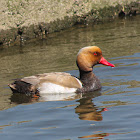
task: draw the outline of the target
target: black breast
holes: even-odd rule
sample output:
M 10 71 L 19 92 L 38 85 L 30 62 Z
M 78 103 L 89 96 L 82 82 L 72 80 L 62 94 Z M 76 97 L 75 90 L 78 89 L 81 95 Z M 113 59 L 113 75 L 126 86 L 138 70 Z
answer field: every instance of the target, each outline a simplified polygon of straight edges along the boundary
M 98 78 L 94 75 L 92 78 L 87 78 L 81 79 L 83 86 L 82 88 L 77 89 L 77 91 L 75 92 L 80 93 L 91 92 L 96 90 L 101 89 L 101 84 Z

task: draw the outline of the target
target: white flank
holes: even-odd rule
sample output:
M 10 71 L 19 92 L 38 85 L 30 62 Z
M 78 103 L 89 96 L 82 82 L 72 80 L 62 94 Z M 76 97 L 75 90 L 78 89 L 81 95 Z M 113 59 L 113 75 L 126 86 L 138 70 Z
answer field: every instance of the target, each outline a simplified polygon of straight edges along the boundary
M 72 93 L 76 92 L 77 88 L 73 88 L 63 87 L 63 86 L 52 83 L 43 83 L 43 85 L 42 83 L 38 89 L 40 93 L 40 94 L 55 93 Z

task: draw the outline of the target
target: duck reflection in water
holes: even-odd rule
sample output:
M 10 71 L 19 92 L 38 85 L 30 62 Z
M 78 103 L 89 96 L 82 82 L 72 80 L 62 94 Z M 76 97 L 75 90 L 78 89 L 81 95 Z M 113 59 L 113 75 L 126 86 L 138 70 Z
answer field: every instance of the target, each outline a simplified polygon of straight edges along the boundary
M 28 95 L 24 94 L 23 94 L 16 93 L 12 94 L 10 98 L 11 102 L 12 105 L 13 103 L 16 104 L 29 103 L 38 102 L 39 98 L 40 97 L 33 97 L 32 95 Z
M 82 136 L 78 138 L 92 138 L 92 137 L 95 138 L 96 137 L 97 139 L 91 139 L 91 140 L 104 139 L 106 137 L 110 135 L 109 133 L 99 133 L 99 134 L 92 134 L 92 135 Z M 112 135 L 112 134 L 111 134 Z
M 72 94 L 73 95 L 69 94 L 68 95 L 70 96 L 65 96 L 68 94 L 50 94 L 47 99 L 45 95 L 45 98 L 34 97 L 34 99 L 32 96 L 28 96 L 24 94 L 21 95 L 17 93 L 18 94 L 13 94 L 10 99 L 11 99 L 11 103 L 21 104 L 24 103 L 31 103 L 41 101 L 56 101 L 56 98 L 58 102 L 58 99 L 62 101 L 73 100 L 77 99 L 77 102 L 81 103 L 75 108 L 75 114 L 76 112 L 79 116 L 79 119 L 84 120 L 101 121 L 102 121 L 103 117 L 102 118 L 102 113 L 103 111 L 107 111 L 107 109 L 106 108 L 102 108 L 99 112 L 98 106 L 97 108 L 92 101 L 92 99 L 96 97 L 101 95 L 101 93 L 100 91 L 96 91 L 92 93 L 80 94 L 74 94 L 76 95 Z
M 95 106 L 97 105 L 94 105 L 93 100 L 92 102 L 93 98 L 100 96 L 101 94 L 100 90 L 98 91 L 96 91 L 92 93 L 80 94 L 76 94 L 77 96 L 70 97 L 66 99 L 66 98 L 67 97 L 63 98 L 63 102 L 65 100 L 73 100 L 77 99 L 77 103 L 78 101 L 79 103 L 75 109 L 75 114 L 76 112 L 79 116 L 79 119 L 84 120 L 97 121 L 101 121 L 103 120 L 102 113 L 103 111 L 107 111 L 107 109 L 105 108 L 103 108 L 99 111 L 98 112 L 99 108 Z M 11 102 L 13 102 L 17 104 L 26 103 L 30 103 L 39 101 L 39 98 L 33 98 L 32 96 L 28 96 L 24 94 L 20 95 L 18 92 L 17 94 L 13 94 L 11 97 Z M 77 137 L 80 138 L 97 138 L 102 139 L 107 136 L 111 135 L 115 135 L 114 134 L 104 133 L 99 133 L 97 132 L 96 134 L 81 136 Z M 51 93 L 48 99 L 49 100 L 54 98 L 54 94 L 53 93 L 51 98 Z M 61 94 L 59 99 L 62 100 L 62 95 Z M 58 95 L 57 93 L 57 100 L 59 96 Z M 65 93 L 64 95 L 66 95 Z
M 62 101 L 73 100 L 82 98 L 83 94 L 70 93 L 64 94 L 65 93 L 56 94 L 47 94 L 47 96 L 45 95 L 46 96 L 41 96 L 41 97 L 38 95 L 28 95 L 24 94 L 14 93 L 13 95 L 12 93 L 11 99 L 10 97 L 11 102 L 18 104 L 25 103 L 40 102 L 47 101 Z
M 106 108 L 102 108 L 99 112 L 98 107 L 96 107 L 92 101 L 92 99 L 96 96 L 89 96 L 91 97 L 82 98 L 77 101 L 77 102 L 81 103 L 75 108 L 75 112 L 79 115 L 79 119 L 83 120 L 98 121 L 102 121 L 103 119 L 102 115 L 101 113 L 105 111 L 107 111 L 107 110 Z M 95 95 L 95 92 L 93 95 L 99 96 L 100 93 L 98 92 L 97 91 Z
M 59 100 L 63 101 L 70 100 L 76 100 L 77 98 L 77 102 L 81 103 L 75 108 L 75 113 L 77 113 L 79 115 L 79 119 L 84 120 L 97 121 L 101 121 L 103 120 L 102 113 L 103 112 L 108 110 L 105 108 L 103 108 L 99 111 L 98 107 L 95 106 L 92 100 L 92 99 L 96 97 L 101 95 L 101 94 L 100 90 L 90 93 L 74 94 L 48 94 L 47 99 L 46 96 L 45 96 L 44 100 L 43 97 L 39 98 L 40 97 L 35 97 L 33 98 L 32 96 L 28 96 L 24 94 L 14 94 L 11 96 L 11 100 L 12 104 L 13 102 L 17 104 L 26 103 L 31 103 L 41 101 L 54 101 Z
M 90 96 L 87 96 L 85 93 L 86 96 L 82 98 L 77 101 L 77 102 L 81 103 L 75 108 L 75 112 L 79 115 L 79 119 L 83 120 L 96 121 L 102 121 L 103 119 L 102 112 L 105 111 L 109 111 L 105 108 L 102 108 L 99 112 L 98 109 L 99 111 L 98 107 L 96 107 L 92 101 L 92 99 L 96 97 L 101 95 L 100 91 L 95 91 L 92 95 L 92 97 L 90 92 L 90 94 L 89 94 Z M 113 134 L 107 133 L 101 133 L 101 130 L 99 134 L 99 132 L 95 132 L 96 134 L 81 136 L 77 138 L 88 138 L 99 139 L 103 139 L 108 136 Z

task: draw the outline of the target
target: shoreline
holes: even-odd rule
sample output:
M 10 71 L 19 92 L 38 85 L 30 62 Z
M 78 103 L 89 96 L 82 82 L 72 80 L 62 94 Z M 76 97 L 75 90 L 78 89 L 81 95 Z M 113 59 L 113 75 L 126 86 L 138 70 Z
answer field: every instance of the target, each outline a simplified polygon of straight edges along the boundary
M 48 0 L 45 1 L 43 0 L 30 1 L 22 0 L 18 2 L 12 1 L 7 0 L 7 1 L 2 0 L 0 3 L 3 7 L 1 7 L 0 14 L 1 12 L 0 29 L 0 46 L 11 46 L 36 38 L 47 38 L 47 35 L 52 33 L 54 32 L 58 32 L 73 26 L 77 24 L 94 24 L 101 21 L 107 20 L 114 19 L 117 17 L 134 16 L 138 14 L 140 14 L 140 2 L 137 0 L 126 0 L 122 1 L 114 0 L 116 1 L 106 0 L 101 1 L 103 2 L 99 2 L 96 0 L 92 0 L 88 2 L 80 0 L 72 0 L 68 2 L 65 1 L 61 2 L 52 2 Z

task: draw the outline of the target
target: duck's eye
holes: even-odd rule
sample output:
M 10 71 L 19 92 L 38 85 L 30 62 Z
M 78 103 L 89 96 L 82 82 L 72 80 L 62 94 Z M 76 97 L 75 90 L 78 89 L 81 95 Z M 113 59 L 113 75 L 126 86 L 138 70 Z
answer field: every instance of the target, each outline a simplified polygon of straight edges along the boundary
M 96 56 L 97 56 L 97 52 L 92 53 Z

